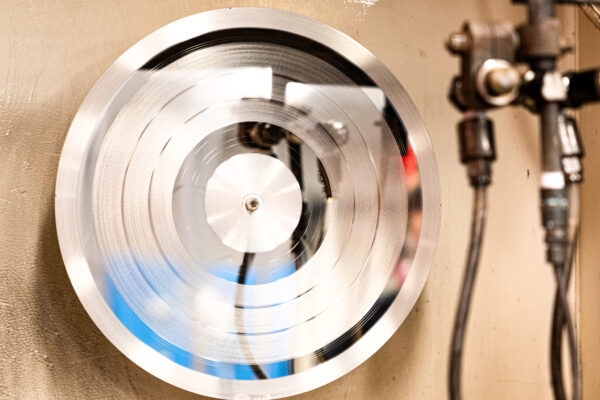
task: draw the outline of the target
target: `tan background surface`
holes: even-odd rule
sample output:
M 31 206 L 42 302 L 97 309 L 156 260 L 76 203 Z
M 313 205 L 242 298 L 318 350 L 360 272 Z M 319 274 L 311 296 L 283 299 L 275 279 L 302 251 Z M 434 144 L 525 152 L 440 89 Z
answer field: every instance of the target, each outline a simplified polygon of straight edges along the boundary
M 389 66 L 411 94 L 426 122 L 437 154 L 442 182 L 443 221 L 437 258 L 423 295 L 403 326 L 375 356 L 350 374 L 333 383 L 295 399 L 444 399 L 446 391 L 447 350 L 467 240 L 470 197 L 463 168 L 458 163 L 454 124 L 459 116 L 445 100 L 451 75 L 457 71 L 457 60 L 450 57 L 443 48 L 443 39 L 467 18 L 523 20 L 525 11 L 506 0 L 437 0 L 334 0 L 162 1 L 4 0 L 0 17 L 0 250 L 0 398 L 82 398 L 119 399 L 200 398 L 158 381 L 125 358 L 104 338 L 85 313 L 68 281 L 57 243 L 53 213 L 54 182 L 61 147 L 70 122 L 86 93 L 107 67 L 127 48 L 154 30 L 181 17 L 208 9 L 247 5 L 286 8 L 319 19 L 356 38 Z M 523 110 L 507 110 L 494 113 L 499 158 L 491 192 L 490 220 L 470 325 L 465 366 L 465 394 L 467 399 L 550 399 L 548 364 L 548 338 L 553 281 L 550 268 L 544 265 L 542 238 L 537 208 L 538 148 L 537 122 Z M 583 345 L 590 351 L 585 355 L 587 399 L 599 398 L 598 319 L 600 273 L 594 267 L 593 250 L 598 233 L 598 209 L 590 199 L 599 199 L 599 166 L 588 158 L 587 224 L 584 228 L 584 251 L 581 288 L 583 313 Z M 576 31 L 591 36 L 591 28 L 582 25 L 572 8 L 561 11 L 567 37 L 574 41 Z M 598 126 L 592 131 L 592 114 L 584 114 L 588 154 L 599 154 Z M 581 49 L 597 49 L 591 41 L 581 44 Z M 572 67 L 576 57 L 569 57 L 564 65 Z M 594 60 L 581 58 L 582 64 Z
M 598 261 L 600 229 L 600 209 L 599 205 L 600 195 L 600 159 L 598 155 L 600 151 L 600 105 L 585 107 L 580 114 L 580 123 L 587 156 L 584 163 L 586 184 L 582 187 L 582 212 L 584 217 L 582 221 L 579 272 L 579 302 L 580 336 L 583 370 L 583 395 L 585 400 L 600 398 L 600 320 L 599 316 L 600 304 L 600 270 Z M 581 70 L 600 66 L 600 32 L 581 14 L 578 28 L 579 42 L 578 63 Z

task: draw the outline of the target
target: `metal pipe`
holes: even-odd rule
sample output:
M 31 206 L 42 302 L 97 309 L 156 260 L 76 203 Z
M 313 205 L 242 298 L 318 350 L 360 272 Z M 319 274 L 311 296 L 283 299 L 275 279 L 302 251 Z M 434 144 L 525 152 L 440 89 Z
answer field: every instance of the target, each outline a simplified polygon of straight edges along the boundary
M 555 16 L 555 11 L 554 6 L 555 0 L 530 0 L 533 4 L 534 8 L 532 10 L 531 14 L 535 14 L 530 21 L 533 22 L 538 22 L 538 21 L 546 18 L 550 18 Z
M 553 17 L 555 16 L 553 0 L 528 0 L 528 18 L 530 23 L 536 23 L 546 18 Z
M 559 119 L 560 109 L 558 103 L 544 102 L 541 107 L 540 111 L 541 127 L 541 142 L 542 169 L 543 173 L 562 173 L 562 149 L 559 134 Z

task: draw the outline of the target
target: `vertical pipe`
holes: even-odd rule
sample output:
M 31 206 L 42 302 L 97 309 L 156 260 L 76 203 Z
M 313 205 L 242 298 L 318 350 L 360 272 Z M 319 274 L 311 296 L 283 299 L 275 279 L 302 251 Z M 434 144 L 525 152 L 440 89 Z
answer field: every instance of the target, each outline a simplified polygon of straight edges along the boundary
M 554 102 L 543 102 L 540 106 L 541 131 L 542 169 L 544 173 L 562 173 L 562 164 L 561 160 L 562 150 L 559 135 L 559 115 L 560 111 L 559 104 Z
M 528 0 L 528 17 L 530 23 L 536 23 L 546 18 L 553 17 L 555 16 L 554 9 L 553 0 Z

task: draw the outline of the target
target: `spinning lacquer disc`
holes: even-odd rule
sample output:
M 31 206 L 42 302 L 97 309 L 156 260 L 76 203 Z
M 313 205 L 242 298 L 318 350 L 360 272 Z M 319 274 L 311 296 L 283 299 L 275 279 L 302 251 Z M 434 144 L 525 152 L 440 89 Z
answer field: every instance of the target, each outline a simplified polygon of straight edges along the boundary
M 60 161 L 56 193 L 56 217 L 61 248 L 69 276 L 82 303 L 102 332 L 130 359 L 157 377 L 187 390 L 214 397 L 257 396 L 282 397 L 306 391 L 336 379 L 366 360 L 393 334 L 414 305 L 426 279 L 438 233 L 440 213 L 437 171 L 425 128 L 412 102 L 390 72 L 370 53 L 347 36 L 317 21 L 287 12 L 263 9 L 231 9 L 193 15 L 164 27 L 132 47 L 102 76 L 82 105 L 71 126 Z

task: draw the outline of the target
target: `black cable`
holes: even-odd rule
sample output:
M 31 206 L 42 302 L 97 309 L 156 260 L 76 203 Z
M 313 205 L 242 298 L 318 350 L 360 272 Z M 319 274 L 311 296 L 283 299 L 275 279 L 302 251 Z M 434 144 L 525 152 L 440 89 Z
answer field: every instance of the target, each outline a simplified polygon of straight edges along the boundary
M 259 365 L 253 364 L 251 364 L 250 367 L 257 378 L 258 379 L 262 380 L 264 379 L 268 379 L 267 375 L 264 372 Z
M 254 253 L 248 253 L 244 253 L 242 262 L 240 266 L 238 278 L 237 284 L 241 285 L 245 284 L 248 271 L 253 258 L 254 258 Z M 255 364 L 250 364 L 249 366 L 257 378 L 258 379 L 268 379 L 266 373 L 262 370 L 260 366 Z
M 248 252 L 244 253 L 242 262 L 239 269 L 238 279 L 237 283 L 241 285 L 245 284 L 248 270 L 251 262 L 254 257 L 254 253 L 246 253 Z
M 566 394 L 563 381 L 562 360 L 562 335 L 565 325 L 565 321 L 561 304 L 559 291 L 557 287 L 554 303 L 551 337 L 551 366 L 552 382 L 555 400 L 562 400 L 566 399 Z M 568 287 L 573 264 L 575 243 L 574 243 L 568 257 L 566 265 L 562 272 L 565 280 L 565 286 Z
M 565 320 L 561 303 L 559 290 L 558 287 L 555 296 L 551 336 L 551 373 L 554 396 L 555 400 L 562 400 L 566 399 L 566 393 L 563 381 L 562 354 L 562 348 L 563 328 L 565 328 Z M 565 282 L 565 291 L 568 288 L 574 260 L 576 252 L 576 247 L 578 238 L 579 218 L 579 184 L 573 183 L 569 185 L 569 218 L 567 262 L 562 271 L 563 278 Z M 577 355 L 571 352 L 571 359 L 575 358 L 578 362 Z M 578 374 L 572 377 L 579 383 L 580 381 Z
M 563 273 L 564 265 L 554 264 L 554 270 L 557 283 L 557 292 L 559 299 L 560 308 L 562 309 L 562 318 L 566 327 L 571 359 L 571 370 L 573 386 L 572 389 L 572 400 L 579 400 L 580 398 L 579 370 L 578 353 L 574 327 L 566 294 L 566 283 L 565 274 Z M 564 390 L 562 395 L 564 396 Z
M 564 323 L 562 308 L 560 305 L 558 290 L 557 291 L 554 302 L 553 316 L 551 332 L 550 360 L 551 362 L 551 376 L 554 398 L 556 400 L 566 400 L 566 396 L 564 387 L 562 367 L 562 335 Z
M 473 214 L 471 230 L 471 238 L 469 247 L 459 303 L 455 319 L 451 348 L 450 369 L 449 383 L 450 399 L 455 400 L 460 399 L 460 388 L 461 366 L 464 339 L 470 304 L 472 294 L 479 261 L 485 221 L 486 205 L 486 186 L 476 186 L 474 193 Z

